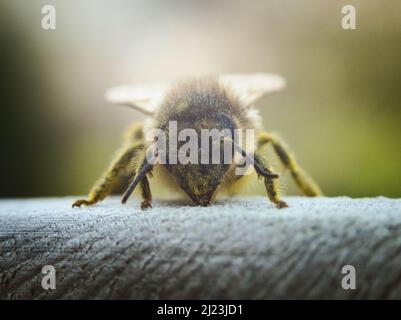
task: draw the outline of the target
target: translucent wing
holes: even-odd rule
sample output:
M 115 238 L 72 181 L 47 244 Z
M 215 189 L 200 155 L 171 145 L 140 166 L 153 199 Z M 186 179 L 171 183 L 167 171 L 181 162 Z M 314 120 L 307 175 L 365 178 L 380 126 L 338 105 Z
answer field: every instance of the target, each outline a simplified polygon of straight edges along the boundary
M 247 104 L 252 104 L 254 103 L 265 95 L 278 91 L 284 88 L 286 84 L 285 80 L 282 76 L 274 74 L 262 73 L 252 73 L 250 74 L 229 74 L 221 75 L 219 79 L 223 85 L 233 89 L 240 97 L 243 102 Z
M 124 105 L 132 108 L 141 112 L 146 115 L 150 116 L 153 115 L 156 109 L 160 104 L 165 94 L 169 87 L 169 85 L 165 83 L 149 83 L 149 84 L 129 86 L 121 86 L 112 88 L 107 91 L 105 95 L 107 101 L 116 104 Z
M 141 112 L 146 115 L 151 116 L 159 106 L 166 92 L 169 90 L 170 86 L 168 83 L 151 83 L 147 84 L 130 86 L 120 86 L 109 89 L 106 93 L 106 100 L 114 104 L 125 105 Z M 285 87 L 285 79 L 279 75 L 263 73 L 253 73 L 251 74 L 227 74 L 219 76 L 219 80 L 224 85 L 234 90 L 246 104 L 252 104 L 265 95 L 271 93 L 278 91 Z

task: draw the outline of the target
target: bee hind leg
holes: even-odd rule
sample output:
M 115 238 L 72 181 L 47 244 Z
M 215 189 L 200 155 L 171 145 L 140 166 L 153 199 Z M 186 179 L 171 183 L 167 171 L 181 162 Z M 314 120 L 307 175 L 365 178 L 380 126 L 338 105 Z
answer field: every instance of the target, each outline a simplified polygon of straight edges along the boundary
M 110 167 L 106 172 L 95 184 L 90 191 L 87 199 L 78 200 L 73 203 L 72 207 L 90 206 L 93 205 L 107 197 L 113 189 L 114 184 L 118 181 L 118 177 L 124 172 L 134 156 L 144 147 L 142 143 L 138 143 L 129 147 L 123 148 L 120 154 L 112 163 Z

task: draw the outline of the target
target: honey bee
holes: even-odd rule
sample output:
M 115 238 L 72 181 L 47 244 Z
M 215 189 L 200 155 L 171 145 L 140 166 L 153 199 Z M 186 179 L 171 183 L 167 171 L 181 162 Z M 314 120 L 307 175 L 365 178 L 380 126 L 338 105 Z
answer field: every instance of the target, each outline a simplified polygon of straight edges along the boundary
M 198 134 L 204 129 L 228 129 L 231 134 L 238 129 L 254 129 L 256 138 L 245 150 L 236 144 L 233 150 L 250 160 L 252 170 L 259 178 L 263 178 L 268 198 L 280 209 L 289 206 L 280 197 L 279 177 L 269 163 L 265 146 L 270 144 L 285 168 L 289 170 L 300 190 L 307 196 L 321 196 L 321 190 L 313 180 L 297 163 L 294 156 L 277 136 L 263 130 L 258 110 L 253 106 L 261 97 L 285 88 L 285 79 L 278 75 L 262 73 L 251 74 L 228 74 L 217 77 L 208 77 L 192 79 L 174 84 L 153 84 L 112 88 L 106 94 L 106 99 L 111 103 L 125 105 L 141 112 L 148 117 L 143 123 L 136 123 L 127 131 L 122 148 L 102 177 L 95 183 L 86 200 L 78 200 L 73 203 L 73 207 L 88 206 L 93 205 L 102 200 L 114 190 L 118 181 L 122 182 L 126 190 L 121 202 L 125 203 L 130 195 L 138 186 L 142 198 L 141 209 L 151 208 L 152 194 L 148 178 L 160 179 L 153 173 L 158 172 L 158 176 L 167 178 L 168 184 L 173 186 L 196 205 L 207 206 L 215 200 L 217 194 L 225 191 L 233 195 L 244 186 L 244 181 L 249 181 L 249 175 L 239 175 L 235 173 L 240 164 L 235 159 L 230 163 L 170 163 L 159 163 L 152 161 L 161 156 L 152 147 L 158 140 L 152 130 L 157 129 L 162 132 L 167 132 L 172 121 L 176 122 L 178 129 L 189 128 Z M 195 150 L 201 156 L 205 149 L 200 147 Z M 177 147 L 181 147 L 186 141 L 179 141 Z M 166 143 L 172 144 L 171 136 Z

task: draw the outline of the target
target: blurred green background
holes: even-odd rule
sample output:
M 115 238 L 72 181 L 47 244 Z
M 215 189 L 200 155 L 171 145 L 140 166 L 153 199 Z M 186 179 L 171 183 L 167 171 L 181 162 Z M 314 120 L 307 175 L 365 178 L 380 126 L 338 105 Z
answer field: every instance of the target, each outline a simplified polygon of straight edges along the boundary
M 327 196 L 346 195 L 357 197 L 381 195 L 395 197 L 401 196 L 401 150 L 400 146 L 401 100 L 401 1 L 314 1 L 244 1 L 183 1 L 160 0 L 156 1 L 66 0 L 62 1 L 16 0 L 0 0 L 1 129 L 1 197 L 54 196 L 86 193 L 94 181 L 107 166 L 115 149 L 120 145 L 121 133 L 130 122 L 143 119 L 137 112 L 108 105 L 102 98 L 106 89 L 116 85 L 154 80 L 170 80 L 191 75 L 228 72 L 249 72 L 262 71 L 279 73 L 288 79 L 288 87 L 283 92 L 263 99 L 258 103 L 267 129 L 281 133 L 295 152 L 300 162 L 318 180 Z M 55 5 L 57 13 L 57 29 L 52 31 L 41 30 L 41 7 L 46 4 Z M 357 30 L 342 30 L 341 25 L 341 7 L 346 4 L 355 5 L 357 17 Z M 287 193 L 297 193 L 291 180 L 286 176 Z M 263 186 L 257 186 L 250 192 L 263 194 Z

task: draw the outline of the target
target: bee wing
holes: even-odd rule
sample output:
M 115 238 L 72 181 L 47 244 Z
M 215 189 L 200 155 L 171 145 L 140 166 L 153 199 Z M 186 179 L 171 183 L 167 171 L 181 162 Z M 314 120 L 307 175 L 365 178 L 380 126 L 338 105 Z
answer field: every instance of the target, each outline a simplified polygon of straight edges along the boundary
M 219 79 L 221 83 L 229 88 L 231 88 L 239 95 L 243 102 L 250 105 L 254 103 L 265 95 L 278 91 L 282 89 L 286 86 L 285 78 L 281 76 L 276 74 L 260 73 L 252 73 L 250 74 L 227 74 L 221 75 Z
M 120 86 L 112 88 L 107 91 L 105 95 L 107 101 L 114 104 L 118 104 L 127 106 L 139 111 L 146 115 L 150 116 L 154 114 L 155 111 L 160 104 L 165 94 L 169 87 L 168 83 L 150 83 L 144 85 L 124 86 Z

